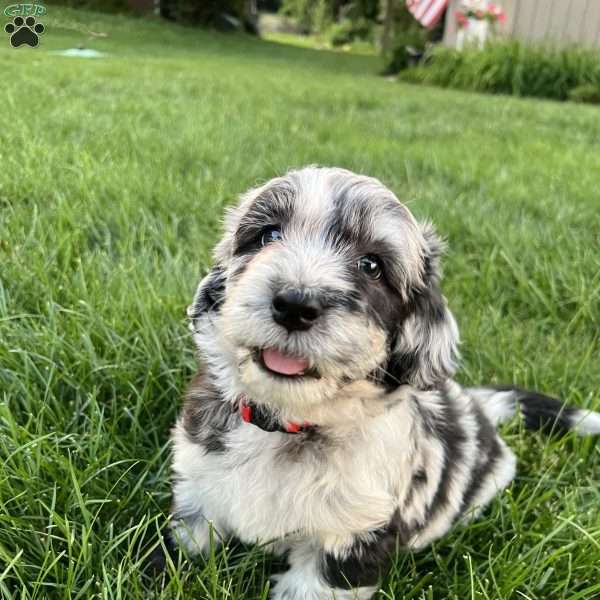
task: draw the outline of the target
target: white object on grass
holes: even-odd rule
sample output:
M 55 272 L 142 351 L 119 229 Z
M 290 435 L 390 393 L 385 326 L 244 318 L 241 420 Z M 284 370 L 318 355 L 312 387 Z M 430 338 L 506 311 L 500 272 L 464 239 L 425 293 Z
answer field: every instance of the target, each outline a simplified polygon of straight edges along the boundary
M 67 49 L 53 52 L 53 54 L 64 56 L 74 57 L 93 58 L 101 58 L 107 56 L 106 53 L 101 52 L 91 49 L 69 48 L 71 49 Z

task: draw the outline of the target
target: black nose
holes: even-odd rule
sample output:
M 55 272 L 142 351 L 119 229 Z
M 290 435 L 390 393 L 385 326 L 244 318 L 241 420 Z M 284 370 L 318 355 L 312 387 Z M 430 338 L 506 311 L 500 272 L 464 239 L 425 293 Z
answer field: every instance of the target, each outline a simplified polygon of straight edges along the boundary
M 272 312 L 274 320 L 289 331 L 298 330 L 308 330 L 320 315 L 323 309 L 321 304 L 316 298 L 312 297 L 300 290 L 288 290 L 276 294 L 272 303 Z

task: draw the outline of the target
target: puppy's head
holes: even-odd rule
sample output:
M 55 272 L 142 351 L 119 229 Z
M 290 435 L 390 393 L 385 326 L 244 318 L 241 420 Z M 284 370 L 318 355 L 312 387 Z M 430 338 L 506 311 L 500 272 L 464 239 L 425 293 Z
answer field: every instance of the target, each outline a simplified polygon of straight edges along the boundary
M 328 401 L 343 385 L 369 378 L 391 388 L 407 382 L 421 388 L 435 386 L 453 373 L 458 332 L 439 288 L 439 257 L 443 249 L 430 226 L 420 226 L 405 206 L 379 181 L 340 169 L 311 167 L 291 172 L 243 195 L 239 206 L 227 213 L 223 238 L 216 248 L 214 269 L 201 281 L 189 311 L 197 344 L 211 372 L 232 396 L 244 392 L 255 401 L 287 406 Z

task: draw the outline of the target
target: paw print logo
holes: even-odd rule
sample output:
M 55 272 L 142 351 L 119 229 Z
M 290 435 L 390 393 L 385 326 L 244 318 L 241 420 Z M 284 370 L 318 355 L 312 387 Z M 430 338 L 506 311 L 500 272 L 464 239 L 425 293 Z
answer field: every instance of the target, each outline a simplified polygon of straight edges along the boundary
M 25 20 L 20 15 L 14 18 L 12 23 L 7 23 L 4 28 L 6 33 L 10 35 L 10 44 L 15 48 L 25 44 L 33 48 L 37 46 L 39 42 L 39 35 L 43 33 L 45 29 L 44 24 L 35 21 L 37 20 L 32 16 L 28 16 Z

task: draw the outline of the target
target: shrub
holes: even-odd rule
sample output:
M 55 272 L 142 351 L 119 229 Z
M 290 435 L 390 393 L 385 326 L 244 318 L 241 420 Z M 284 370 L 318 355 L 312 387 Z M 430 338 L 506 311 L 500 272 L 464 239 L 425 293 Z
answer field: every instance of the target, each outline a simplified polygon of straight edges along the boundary
M 355 21 L 346 18 L 333 25 L 329 31 L 329 41 L 334 46 L 340 46 L 351 43 L 357 40 L 365 40 L 370 38 L 372 29 L 370 24 L 365 18 L 360 18 Z
M 312 33 L 318 33 L 324 31 L 334 18 L 334 9 L 330 0 L 283 0 L 280 11 L 281 14 L 294 18 L 303 32 L 307 34 Z
M 341 45 L 357 39 L 365 39 L 364 36 L 370 34 L 371 27 L 378 20 L 379 10 L 379 0 L 282 0 L 279 13 L 294 18 L 305 33 L 320 34 L 327 33 L 339 40 L 337 45 Z M 333 31 L 329 32 L 331 26 Z
M 251 24 L 246 22 L 244 11 L 244 0 L 162 0 L 160 6 L 161 15 L 166 18 L 190 25 L 219 26 L 223 24 L 223 15 L 228 15 L 234 17 L 248 28 Z M 128 0 L 62 0 L 62 4 L 78 8 L 91 9 L 106 12 L 131 12 L 132 8 Z
M 418 57 L 424 57 L 430 44 L 438 42 L 443 38 L 444 30 L 444 19 L 440 20 L 433 29 L 426 29 L 417 22 L 404 3 L 400 3 L 395 6 L 393 30 L 395 33 L 389 49 L 382 48 L 384 63 L 382 74 L 387 75 L 394 74 L 410 66 L 414 66 L 416 53 Z
M 600 87 L 600 52 L 574 47 L 558 49 L 547 46 L 529 46 L 517 41 L 489 43 L 483 50 L 469 48 L 462 51 L 441 47 L 435 49 L 428 64 L 412 70 L 406 70 L 400 73 L 400 80 L 484 92 L 539 97 L 561 100 L 568 99 L 572 91 L 581 86 L 591 86 Z
M 62 0 L 61 4 L 73 7 L 112 13 L 126 12 L 130 11 L 128 0 Z
M 424 54 L 425 52 L 428 40 L 426 29 L 415 27 L 404 31 L 398 34 L 394 41 L 394 45 L 383 69 L 382 75 L 389 75 L 397 73 L 413 65 L 414 55 L 415 50 L 419 54 Z
M 194 25 L 215 26 L 221 23 L 224 14 L 231 16 L 242 22 L 244 21 L 243 0 L 162 0 L 161 5 L 161 15 L 165 17 L 185 24 Z
M 600 104 L 600 85 L 596 84 L 585 84 L 573 88 L 569 93 L 569 99 L 575 102 L 579 102 Z

